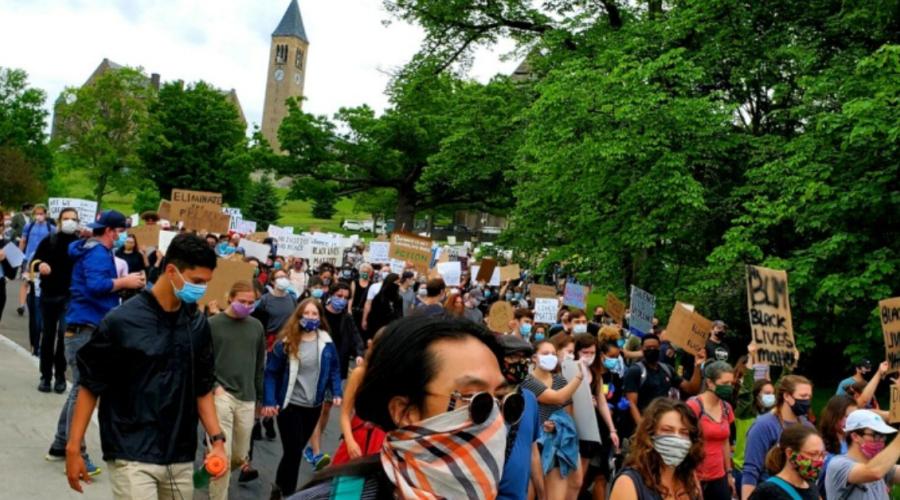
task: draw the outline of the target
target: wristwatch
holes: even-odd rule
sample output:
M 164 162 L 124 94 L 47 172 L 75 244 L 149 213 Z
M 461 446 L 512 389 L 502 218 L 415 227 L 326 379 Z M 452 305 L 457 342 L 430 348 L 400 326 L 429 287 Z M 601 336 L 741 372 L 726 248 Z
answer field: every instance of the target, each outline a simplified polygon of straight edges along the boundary
M 224 444 L 226 441 L 226 437 L 224 433 L 220 432 L 220 433 L 210 436 L 210 443 L 213 444 L 218 441 L 220 441 Z

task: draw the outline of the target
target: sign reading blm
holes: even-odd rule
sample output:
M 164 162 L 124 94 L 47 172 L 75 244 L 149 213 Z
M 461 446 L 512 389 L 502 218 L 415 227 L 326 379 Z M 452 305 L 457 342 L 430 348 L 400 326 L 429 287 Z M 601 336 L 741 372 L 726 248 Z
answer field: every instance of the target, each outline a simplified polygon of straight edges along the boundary
M 757 359 L 761 363 L 790 367 L 796 366 L 798 354 L 796 347 L 792 323 L 786 271 L 775 270 L 757 266 L 747 265 L 747 291 L 749 316 L 753 342 L 757 347 Z
M 886 359 L 890 366 L 889 371 L 893 372 L 900 369 L 900 297 L 888 299 L 879 301 L 879 316 L 881 323 L 885 341 L 886 353 Z

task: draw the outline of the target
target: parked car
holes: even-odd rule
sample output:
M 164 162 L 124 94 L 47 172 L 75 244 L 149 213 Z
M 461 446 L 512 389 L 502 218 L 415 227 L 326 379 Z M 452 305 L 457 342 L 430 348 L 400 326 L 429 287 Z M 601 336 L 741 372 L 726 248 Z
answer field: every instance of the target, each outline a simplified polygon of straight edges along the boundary
M 344 220 L 341 225 L 342 229 L 349 231 L 365 231 L 367 230 L 371 232 L 372 229 L 366 229 L 366 221 L 352 220 Z M 371 220 L 367 222 L 371 224 Z M 373 226 L 368 226 L 370 228 Z

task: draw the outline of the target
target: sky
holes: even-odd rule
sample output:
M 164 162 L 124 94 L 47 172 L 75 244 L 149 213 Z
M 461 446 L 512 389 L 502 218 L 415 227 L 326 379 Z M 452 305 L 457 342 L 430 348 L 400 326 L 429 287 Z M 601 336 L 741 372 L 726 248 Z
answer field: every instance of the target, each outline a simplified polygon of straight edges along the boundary
M 65 87 L 82 85 L 104 57 L 123 65 L 143 68 L 147 74 L 160 73 L 162 80 L 205 81 L 225 90 L 235 88 L 250 126 L 261 122 L 271 37 L 290 0 L 0 0 L 0 66 L 27 70 L 30 84 L 47 92 L 47 110 Z M 383 21 L 390 19 L 380 0 L 298 0 L 310 45 L 307 66 L 305 110 L 312 113 L 331 115 L 341 107 L 367 104 L 379 112 L 387 106 L 384 90 L 391 72 L 406 63 L 419 48 L 423 35 L 422 29 L 395 19 L 386 27 Z M 514 47 L 506 41 L 493 50 L 480 50 L 468 76 L 484 83 L 497 73 L 510 74 L 518 62 L 502 58 Z

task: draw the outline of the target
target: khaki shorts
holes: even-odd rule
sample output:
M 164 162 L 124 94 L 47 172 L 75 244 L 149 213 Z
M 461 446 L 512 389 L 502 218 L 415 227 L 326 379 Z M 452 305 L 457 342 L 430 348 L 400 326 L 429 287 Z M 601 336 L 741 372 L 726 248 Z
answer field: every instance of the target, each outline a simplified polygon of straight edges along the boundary
M 112 487 L 113 499 L 118 500 L 174 500 L 191 499 L 193 495 L 193 462 L 165 465 L 153 464 L 122 460 L 115 460 L 107 463 Z

